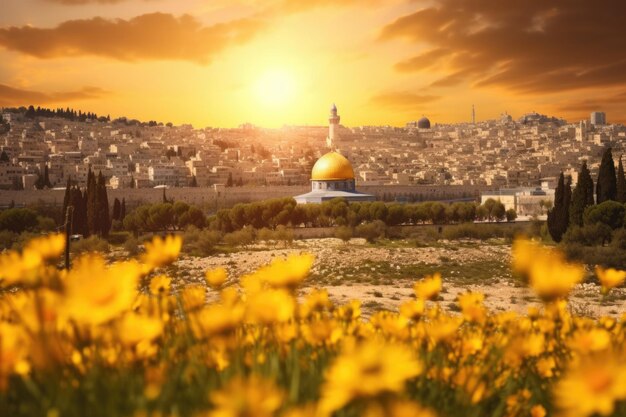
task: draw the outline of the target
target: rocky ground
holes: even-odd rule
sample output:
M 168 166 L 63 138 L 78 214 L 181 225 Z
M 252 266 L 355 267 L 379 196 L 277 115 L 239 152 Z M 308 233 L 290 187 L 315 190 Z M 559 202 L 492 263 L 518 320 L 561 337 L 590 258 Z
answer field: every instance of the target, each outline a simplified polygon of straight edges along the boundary
M 230 283 L 236 283 L 239 276 L 253 271 L 276 257 L 284 257 L 291 253 L 307 252 L 315 255 L 316 259 L 312 272 L 302 291 L 306 293 L 313 288 L 326 288 L 333 299 L 340 303 L 353 299 L 361 300 L 365 314 L 380 308 L 395 310 L 401 302 L 410 298 L 413 293 L 413 283 L 428 274 L 440 272 L 444 281 L 441 305 L 451 310 L 456 310 L 455 300 L 459 294 L 468 291 L 483 292 L 486 297 L 486 305 L 493 311 L 511 310 L 524 314 L 530 306 L 542 304 L 529 289 L 512 276 L 510 266 L 511 246 L 497 241 L 487 243 L 474 241 L 439 242 L 422 247 L 416 247 L 415 242 L 400 241 L 384 242 L 374 245 L 368 244 L 362 239 L 352 239 L 348 244 L 333 238 L 298 241 L 287 247 L 281 244 L 261 243 L 241 251 L 201 258 L 184 255 L 168 272 L 174 278 L 174 287 L 179 288 L 190 283 L 204 283 L 204 271 L 220 266 L 228 270 Z M 626 289 L 614 290 L 609 297 L 601 299 L 598 286 L 593 281 L 577 286 L 571 298 L 571 309 L 578 314 L 596 317 L 606 315 L 618 317 L 625 311 Z

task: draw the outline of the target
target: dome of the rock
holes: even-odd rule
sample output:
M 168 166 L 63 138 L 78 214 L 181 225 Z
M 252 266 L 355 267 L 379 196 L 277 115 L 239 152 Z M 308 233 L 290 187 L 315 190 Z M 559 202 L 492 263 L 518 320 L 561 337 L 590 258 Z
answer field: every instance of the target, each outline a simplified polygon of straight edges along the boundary
M 311 175 L 311 180 L 316 181 L 341 180 L 353 179 L 355 178 L 353 169 L 351 163 L 342 155 L 334 151 L 326 154 L 319 158 L 313 167 Z

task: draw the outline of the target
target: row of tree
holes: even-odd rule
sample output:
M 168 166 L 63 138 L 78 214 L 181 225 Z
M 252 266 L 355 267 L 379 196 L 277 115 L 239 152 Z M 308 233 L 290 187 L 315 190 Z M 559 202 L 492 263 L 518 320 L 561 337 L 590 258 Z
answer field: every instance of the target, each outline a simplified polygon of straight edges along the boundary
M 554 206 L 548 213 L 547 223 L 549 232 L 554 242 L 560 242 L 563 236 L 570 226 L 580 227 L 584 225 L 586 216 L 592 206 L 600 204 L 602 208 L 613 206 L 604 202 L 615 202 L 622 205 L 626 202 L 626 179 L 621 157 L 616 171 L 611 148 L 609 146 L 603 154 L 594 191 L 594 183 L 587 165 L 586 161 L 582 164 L 577 183 L 572 192 L 570 176 L 566 177 L 561 172 L 555 192 Z
M 45 117 L 54 117 L 61 118 L 73 121 L 79 121 L 83 122 L 87 120 L 91 120 L 110 121 L 110 117 L 98 117 L 97 113 L 77 111 L 68 107 L 65 109 L 61 108 L 53 109 L 38 107 L 35 108 L 32 104 L 23 113 L 26 118 Z
M 293 198 L 281 198 L 246 204 L 238 204 L 231 208 L 219 210 L 216 214 L 208 219 L 209 228 L 227 233 L 249 226 L 258 229 L 264 228 L 275 229 L 278 225 L 312 227 L 345 226 L 355 227 L 368 222 L 381 221 L 388 226 L 404 224 L 422 224 L 427 223 L 438 224 L 472 222 L 477 220 L 484 221 L 513 221 L 516 217 L 514 209 L 507 212 L 501 202 L 490 199 L 480 206 L 473 202 L 459 202 L 448 204 L 437 202 L 429 202 L 410 204 L 388 204 L 381 202 L 355 202 L 348 204 L 344 199 L 334 199 L 320 204 L 298 205 Z
M 206 217 L 202 210 L 195 206 L 191 206 L 183 202 L 168 202 L 143 205 L 137 208 L 123 218 L 123 226 L 125 230 L 131 231 L 136 234 L 147 232 L 154 232 L 176 230 L 181 230 L 191 226 L 203 229 L 206 225 Z
M 110 215 L 108 197 L 105 183 L 105 179 L 101 172 L 96 176 L 89 168 L 87 183 L 87 187 L 82 191 L 78 186 L 74 185 L 69 177 L 64 197 L 63 210 L 63 214 L 67 213 L 67 208 L 72 206 L 70 219 L 71 223 L 71 233 L 85 236 L 96 235 L 103 237 L 107 237 L 111 227 L 111 220 L 120 220 L 121 213 L 125 211 L 125 201 L 121 203 L 116 199 L 116 203 L 114 203 L 114 215 L 112 219 Z M 117 212 L 116 205 L 118 206 Z

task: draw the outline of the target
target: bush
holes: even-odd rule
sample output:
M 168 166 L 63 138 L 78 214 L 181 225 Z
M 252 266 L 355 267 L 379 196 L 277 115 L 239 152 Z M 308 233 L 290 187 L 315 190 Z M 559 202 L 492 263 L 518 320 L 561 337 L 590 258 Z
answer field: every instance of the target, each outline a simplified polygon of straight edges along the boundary
M 294 237 L 293 230 L 283 225 L 278 225 L 275 232 L 276 238 L 276 240 L 282 241 L 286 244 L 291 244 L 293 241 Z
M 0 230 L 0 250 L 9 249 L 11 248 L 13 244 L 17 241 L 19 236 L 17 233 L 7 230 Z
M 94 252 L 109 253 L 109 245 L 107 241 L 100 238 L 96 236 L 91 236 L 86 238 L 76 241 L 70 243 L 70 252 L 75 254 L 79 254 L 89 252 Z
M 607 225 L 603 223 L 598 223 L 594 224 L 586 225 L 582 227 L 574 226 L 570 226 L 563 236 L 563 242 L 567 245 L 578 244 L 587 246 L 602 245 L 607 242 L 611 242 L 611 228 Z
M 8 230 L 17 233 L 21 233 L 25 231 L 31 231 L 36 229 L 38 225 L 38 216 L 36 212 L 30 209 L 24 208 L 12 208 L 0 212 L 0 230 Z
M 600 223 L 608 226 L 612 229 L 617 229 L 622 227 L 624 223 L 625 208 L 623 204 L 609 200 L 596 205 L 590 206 L 585 209 L 583 216 L 583 221 L 584 225 L 594 225 Z
M 229 246 L 235 247 L 238 246 L 242 246 L 244 247 L 250 245 L 254 240 L 254 235 L 252 227 L 246 227 L 240 230 L 225 234 L 223 237 L 223 241 Z
M 120 231 L 116 232 L 113 232 L 108 234 L 107 240 L 110 244 L 115 245 L 121 245 L 125 243 L 131 236 L 130 232 Z
M 215 251 L 215 247 L 221 240 L 222 236 L 218 231 L 212 230 L 201 230 L 193 226 L 188 227 L 183 235 L 183 251 L 184 251 L 195 256 L 207 256 L 213 254 Z
M 129 256 L 133 257 L 139 254 L 140 251 L 138 239 L 133 236 L 134 235 L 129 235 L 127 239 L 124 243 L 124 250 L 127 251 Z
M 508 209 L 505 214 L 507 222 L 512 222 L 517 219 L 517 214 L 515 210 L 516 209 L 510 208 L 512 209 Z
M 345 226 L 340 226 L 335 229 L 335 233 L 334 234 L 336 238 L 340 239 L 345 242 L 348 242 L 352 238 L 354 233 L 352 228 Z
M 42 216 L 38 216 L 37 219 L 37 224 L 36 229 L 40 231 L 45 232 L 55 231 L 57 227 L 55 222 L 53 218 Z
M 355 231 L 357 236 L 360 237 L 365 238 L 368 242 L 373 243 L 378 239 L 384 237 L 386 232 L 386 227 L 384 223 L 380 219 L 375 221 L 359 225 Z

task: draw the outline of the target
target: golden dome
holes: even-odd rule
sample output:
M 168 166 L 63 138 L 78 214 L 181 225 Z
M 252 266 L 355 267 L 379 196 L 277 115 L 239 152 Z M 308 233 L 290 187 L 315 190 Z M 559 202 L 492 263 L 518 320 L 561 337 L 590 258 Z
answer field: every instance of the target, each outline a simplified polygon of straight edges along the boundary
M 354 172 L 351 163 L 342 155 L 334 151 L 332 151 L 319 158 L 313 167 L 311 177 L 312 180 L 337 180 L 354 179 Z

